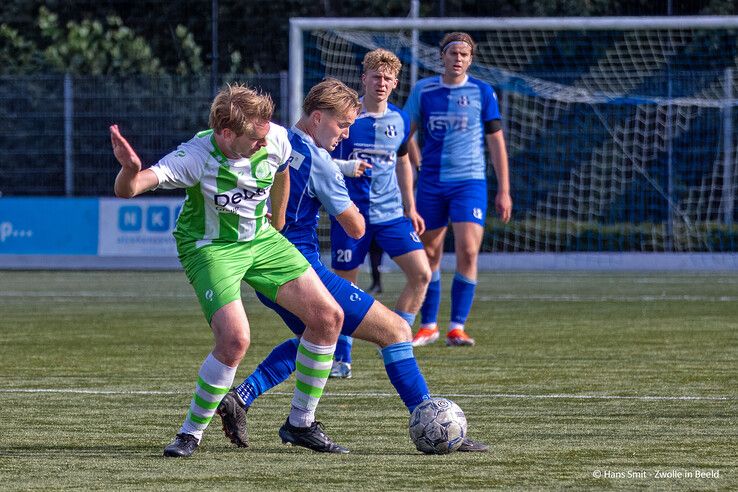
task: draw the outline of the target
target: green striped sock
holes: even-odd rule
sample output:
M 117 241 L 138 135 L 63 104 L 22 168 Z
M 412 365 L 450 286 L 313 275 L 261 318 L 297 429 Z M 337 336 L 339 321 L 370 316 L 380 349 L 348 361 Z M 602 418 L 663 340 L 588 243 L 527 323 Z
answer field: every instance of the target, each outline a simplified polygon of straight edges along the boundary
M 315 411 L 329 375 L 336 345 L 317 345 L 301 339 L 297 352 L 296 363 L 296 386 L 292 402 L 292 406 L 289 418 L 291 424 L 298 427 L 309 427 L 315 419 Z
M 200 440 L 205 429 L 210 422 L 220 402 L 231 386 L 235 376 L 236 368 L 225 365 L 216 359 L 211 352 L 205 360 L 200 369 L 196 386 L 187 416 L 179 432 L 191 434 Z

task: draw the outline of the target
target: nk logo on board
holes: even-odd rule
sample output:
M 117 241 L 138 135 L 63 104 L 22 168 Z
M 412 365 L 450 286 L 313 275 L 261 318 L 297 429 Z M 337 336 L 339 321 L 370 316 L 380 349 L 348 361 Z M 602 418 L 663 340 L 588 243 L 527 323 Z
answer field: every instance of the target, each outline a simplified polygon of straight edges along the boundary
M 173 210 L 169 206 L 152 205 L 147 207 L 135 206 L 124 206 L 119 208 L 118 215 L 118 229 L 122 232 L 169 232 L 179 212 L 179 207 Z

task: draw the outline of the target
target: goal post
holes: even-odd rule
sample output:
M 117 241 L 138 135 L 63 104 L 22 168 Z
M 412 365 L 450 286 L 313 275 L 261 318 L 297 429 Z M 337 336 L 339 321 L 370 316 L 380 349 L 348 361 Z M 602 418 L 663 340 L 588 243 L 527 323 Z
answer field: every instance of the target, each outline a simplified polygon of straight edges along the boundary
M 738 165 L 736 152 L 738 104 L 738 16 L 694 16 L 686 17 L 518 18 L 299 18 L 290 19 L 290 118 L 296 122 L 306 88 L 327 76 L 335 77 L 360 90 L 361 59 L 367 51 L 381 47 L 395 52 L 403 62 L 403 72 L 392 102 L 402 106 L 410 90 L 409 65 L 417 63 L 419 78 L 442 73 L 437 44 L 444 33 L 455 29 L 471 33 L 478 45 L 470 74 L 494 86 L 499 98 L 510 159 L 514 214 L 511 224 L 501 224 L 490 215 L 482 251 L 523 253 L 628 252 L 680 252 L 709 253 L 738 251 L 738 226 L 734 223 Z M 412 30 L 419 32 L 417 46 L 413 41 Z M 490 211 L 494 211 L 494 193 L 490 194 Z M 494 174 L 490 172 L 490 188 L 494 189 Z

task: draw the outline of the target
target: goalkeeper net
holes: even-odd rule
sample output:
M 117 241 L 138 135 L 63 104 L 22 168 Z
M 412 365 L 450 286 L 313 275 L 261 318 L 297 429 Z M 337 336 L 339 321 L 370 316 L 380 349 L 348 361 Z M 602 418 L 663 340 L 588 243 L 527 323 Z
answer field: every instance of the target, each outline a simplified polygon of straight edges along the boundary
M 306 89 L 326 76 L 336 77 L 360 91 L 361 60 L 367 51 L 381 47 L 395 52 L 403 62 L 401 80 L 391 102 L 403 106 L 412 85 L 411 68 L 415 59 L 418 78 L 441 74 L 438 43 L 445 32 L 457 29 L 471 33 L 478 45 L 470 74 L 491 84 L 498 94 L 510 159 L 511 185 L 514 204 L 513 221 L 504 226 L 490 212 L 482 251 L 527 252 L 721 252 L 738 250 L 738 227 L 734 226 L 737 173 L 736 132 L 738 68 L 738 18 L 699 17 L 695 18 L 543 19 L 472 19 L 378 20 L 301 19 L 292 21 L 291 49 L 291 103 L 294 111 Z M 489 165 L 490 211 L 494 211 L 495 176 Z M 417 28 L 416 43 L 411 28 Z

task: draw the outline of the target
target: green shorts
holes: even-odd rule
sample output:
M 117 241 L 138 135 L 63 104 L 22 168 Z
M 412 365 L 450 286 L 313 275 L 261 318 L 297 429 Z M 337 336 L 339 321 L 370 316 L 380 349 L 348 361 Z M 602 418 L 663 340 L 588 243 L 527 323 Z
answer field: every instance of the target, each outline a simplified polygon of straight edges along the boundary
M 301 276 L 310 266 L 307 260 L 287 239 L 274 229 L 270 227 L 248 242 L 220 242 L 216 241 L 196 249 L 191 244 L 178 246 L 180 253 L 179 258 L 187 276 L 195 291 L 207 320 L 210 322 L 214 313 L 223 306 L 235 300 L 241 300 L 241 281 L 245 282 L 271 300 L 276 301 L 277 292 L 282 285 Z

